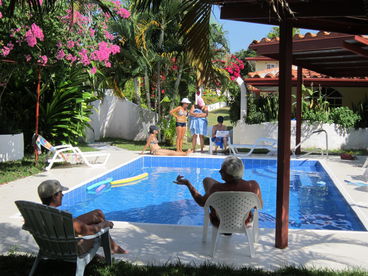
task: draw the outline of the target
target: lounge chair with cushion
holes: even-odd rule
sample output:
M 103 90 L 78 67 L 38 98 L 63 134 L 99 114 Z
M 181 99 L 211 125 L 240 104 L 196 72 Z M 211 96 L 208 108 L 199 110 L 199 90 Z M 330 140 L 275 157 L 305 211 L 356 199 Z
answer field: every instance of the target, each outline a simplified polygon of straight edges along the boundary
M 91 167 L 105 166 L 111 154 L 107 152 L 98 151 L 90 152 L 83 152 L 77 147 L 73 146 L 69 144 L 63 145 L 53 146 L 45 139 L 41 136 L 35 134 L 33 138 L 34 144 L 40 152 L 41 145 L 49 151 L 47 160 L 48 166 L 44 169 L 50 170 L 54 163 L 60 162 L 63 163 L 65 162 L 70 164 L 74 164 L 83 163 Z M 53 154 L 51 158 L 48 157 Z
M 276 155 L 277 153 L 277 140 L 270 138 L 261 137 L 256 140 L 254 144 L 233 144 L 229 145 L 229 147 L 231 151 L 234 155 L 238 155 L 239 153 L 238 149 L 248 149 L 251 151 L 241 156 L 250 156 L 253 152 L 254 150 L 259 149 L 263 149 L 268 150 L 268 154 L 271 155 Z
M 106 261 L 110 266 L 111 262 L 111 253 L 109 235 L 109 228 L 105 228 L 96 234 L 92 235 L 76 237 L 74 232 L 72 216 L 70 213 L 56 209 L 56 208 L 28 201 L 15 201 L 16 204 L 24 219 L 23 229 L 29 231 L 33 236 L 39 247 L 39 251 L 36 259 L 29 274 L 30 276 L 34 274 L 38 264 L 41 259 L 51 259 L 75 262 L 77 266 L 76 271 L 76 276 L 83 276 L 86 265 L 90 262 L 95 255 L 99 247 L 103 246 Z M 81 240 L 91 240 L 95 240 L 93 246 L 88 252 L 79 253 L 78 244 Z
M 203 242 L 206 242 L 207 238 L 208 226 L 210 219 L 209 217 L 210 213 L 210 206 L 214 209 L 220 221 L 219 227 L 212 227 L 212 238 L 211 255 L 214 256 L 218 235 L 222 233 L 243 233 L 247 236 L 250 250 L 251 257 L 255 257 L 254 243 L 258 241 L 259 233 L 258 235 L 259 228 L 258 223 L 258 210 L 262 207 L 258 197 L 256 194 L 249 192 L 237 192 L 228 191 L 224 192 L 214 192 L 207 200 L 204 207 L 205 214 L 204 215 L 203 238 Z M 251 210 L 253 210 L 253 219 L 251 223 L 245 224 Z

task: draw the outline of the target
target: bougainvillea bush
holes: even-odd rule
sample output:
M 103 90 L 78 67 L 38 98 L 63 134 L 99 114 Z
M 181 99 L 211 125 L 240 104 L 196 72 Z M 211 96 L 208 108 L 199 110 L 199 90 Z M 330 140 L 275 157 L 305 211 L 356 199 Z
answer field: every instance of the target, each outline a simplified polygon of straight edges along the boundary
M 41 70 L 40 132 L 53 142 L 69 142 L 74 143 L 83 135 L 83 131 L 88 124 L 88 115 L 91 107 L 89 102 L 93 94 L 92 84 L 95 73 L 111 66 L 112 57 L 119 54 L 121 50 L 114 35 L 110 32 L 108 27 L 113 20 L 125 20 L 130 16 L 130 12 L 122 7 L 120 2 L 112 0 L 100 1 L 105 5 L 103 10 L 96 4 L 73 5 L 68 1 L 54 1 L 51 9 L 49 1 L 42 4 L 42 0 L 38 0 L 40 12 L 36 12 L 32 7 L 32 1 L 24 5 L 17 5 L 13 13 L 9 13 L 9 0 L 0 0 L 0 117 L 7 120 L 1 120 L 0 127 L 10 132 L 17 130 L 29 133 L 29 127 L 33 129 L 36 97 L 37 73 Z M 19 99 L 28 95 L 28 106 L 13 104 Z M 69 90 L 59 88 L 65 86 L 66 81 Z M 26 142 L 31 140 L 26 136 Z M 66 100 L 60 102 L 61 97 Z M 46 122 L 52 122 L 53 126 Z

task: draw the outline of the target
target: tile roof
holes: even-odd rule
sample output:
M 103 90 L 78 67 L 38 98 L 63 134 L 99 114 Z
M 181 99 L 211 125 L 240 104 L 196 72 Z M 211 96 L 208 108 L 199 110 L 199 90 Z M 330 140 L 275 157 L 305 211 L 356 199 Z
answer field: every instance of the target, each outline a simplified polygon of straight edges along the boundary
M 328 39 L 336 37 L 348 36 L 346 34 L 330 32 L 322 31 L 317 32 L 319 33 L 312 33 L 308 32 L 304 35 L 300 34 L 295 34 L 293 38 L 293 41 L 304 40 L 308 40 L 312 39 L 313 40 L 324 39 Z M 258 44 L 262 44 L 279 43 L 280 38 L 276 37 L 271 39 L 266 37 L 265 37 L 260 40 L 255 40 L 250 44 L 253 45 Z
M 259 71 L 251 72 L 248 73 L 248 77 L 253 78 L 278 78 L 279 74 L 279 69 L 280 68 L 276 67 L 275 68 L 267 69 Z M 303 68 L 302 72 L 303 78 L 328 78 L 330 77 L 307 69 Z M 292 72 L 292 77 L 295 78 L 297 77 L 297 67 L 293 65 Z

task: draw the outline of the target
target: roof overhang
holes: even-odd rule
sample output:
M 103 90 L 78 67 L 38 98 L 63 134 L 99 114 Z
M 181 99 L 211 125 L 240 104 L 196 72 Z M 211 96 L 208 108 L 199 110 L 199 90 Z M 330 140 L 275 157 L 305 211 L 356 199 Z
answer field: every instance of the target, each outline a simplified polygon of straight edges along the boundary
M 319 32 L 317 35 L 308 33 L 305 36 L 299 35 L 294 36 L 293 43 L 293 51 L 292 56 L 294 65 L 300 66 L 329 76 L 338 77 L 363 77 L 368 76 L 368 39 L 364 36 L 335 33 Z M 260 41 L 254 41 L 249 47 L 254 50 L 260 55 L 279 60 L 279 38 L 270 40 L 265 38 Z

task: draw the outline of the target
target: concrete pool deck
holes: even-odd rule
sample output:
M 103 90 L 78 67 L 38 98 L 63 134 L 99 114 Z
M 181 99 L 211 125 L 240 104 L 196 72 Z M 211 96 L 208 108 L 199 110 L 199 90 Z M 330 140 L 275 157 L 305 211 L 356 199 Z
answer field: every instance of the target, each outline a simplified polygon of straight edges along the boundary
M 111 234 L 123 247 L 128 249 L 130 253 L 122 256 L 116 255 L 115 258 L 129 261 L 139 264 L 158 264 L 180 261 L 184 263 L 199 264 L 205 262 L 221 263 L 236 266 L 253 266 L 268 269 L 273 269 L 286 265 L 299 265 L 337 269 L 356 268 L 361 268 L 368 271 L 368 232 L 335 231 L 321 230 L 289 230 L 289 247 L 283 250 L 274 248 L 274 229 L 260 229 L 260 242 L 256 246 L 256 258 L 250 258 L 245 235 L 234 235 L 230 237 L 221 237 L 218 242 L 215 258 L 208 257 L 210 242 L 210 234 L 206 245 L 201 242 L 202 227 L 115 222 L 115 227 L 111 230 Z M 0 186 L 0 253 L 5 254 L 10 251 L 29 252 L 37 252 L 38 248 L 33 239 L 26 231 L 21 230 L 22 220 L 14 203 L 15 200 L 27 200 L 39 202 L 36 191 L 39 183 L 43 180 L 53 178 L 61 180 L 63 184 L 71 188 L 98 176 L 137 157 L 138 153 L 110 148 L 111 156 L 106 168 L 89 168 L 84 166 L 62 167 L 57 167 L 46 173 L 42 173 L 5 184 Z M 364 170 L 361 166 L 365 158 L 354 161 L 342 161 L 337 157 L 333 156 L 328 160 L 323 160 L 322 163 L 352 206 L 366 225 L 368 218 L 368 187 L 344 183 L 345 180 L 362 182 L 361 177 Z M 254 155 L 250 158 L 268 158 L 270 157 Z M 194 154 L 194 156 L 210 156 L 208 155 Z

